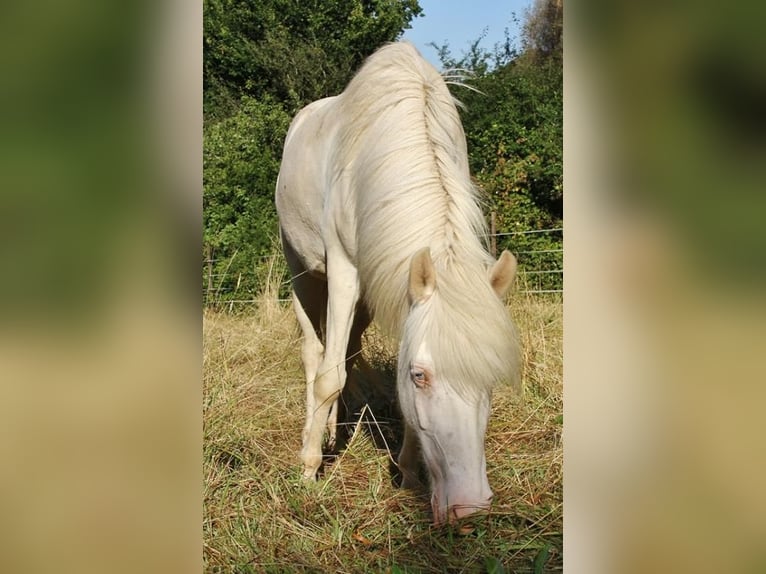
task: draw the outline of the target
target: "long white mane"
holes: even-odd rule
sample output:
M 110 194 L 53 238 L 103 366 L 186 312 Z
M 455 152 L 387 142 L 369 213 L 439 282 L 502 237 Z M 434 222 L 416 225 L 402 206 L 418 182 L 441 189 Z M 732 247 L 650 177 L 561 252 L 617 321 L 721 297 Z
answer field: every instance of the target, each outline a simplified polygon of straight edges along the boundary
M 437 290 L 420 325 L 408 330 L 411 338 L 431 334 L 433 356 L 447 378 L 459 387 L 488 387 L 498 380 L 515 377 L 518 372 L 517 337 L 508 313 L 488 284 L 488 268 L 492 261 L 485 247 L 486 225 L 468 169 L 465 137 L 454 101 L 441 75 L 408 43 L 389 44 L 370 57 L 336 102 L 335 119 L 340 122 L 333 173 L 353 189 L 356 226 L 357 260 L 363 296 L 379 324 L 392 335 L 400 338 L 408 311 L 407 282 L 410 257 L 421 248 L 429 246 L 437 275 Z

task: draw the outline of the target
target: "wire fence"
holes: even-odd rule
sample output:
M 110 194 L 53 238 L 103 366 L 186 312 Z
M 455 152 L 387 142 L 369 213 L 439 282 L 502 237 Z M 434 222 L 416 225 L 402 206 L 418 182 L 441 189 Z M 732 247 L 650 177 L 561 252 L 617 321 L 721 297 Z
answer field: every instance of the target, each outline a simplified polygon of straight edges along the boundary
M 231 309 L 236 305 L 253 304 L 266 287 L 278 291 L 277 301 L 288 302 L 291 282 L 283 256 L 267 255 L 251 258 L 248 268 L 238 268 L 233 265 L 238 253 L 224 259 L 209 257 L 203 259 L 203 305 L 225 305 Z M 518 293 L 547 295 L 563 293 L 563 227 L 493 233 L 488 235 L 494 250 L 509 249 L 517 258 L 519 264 L 517 273 Z

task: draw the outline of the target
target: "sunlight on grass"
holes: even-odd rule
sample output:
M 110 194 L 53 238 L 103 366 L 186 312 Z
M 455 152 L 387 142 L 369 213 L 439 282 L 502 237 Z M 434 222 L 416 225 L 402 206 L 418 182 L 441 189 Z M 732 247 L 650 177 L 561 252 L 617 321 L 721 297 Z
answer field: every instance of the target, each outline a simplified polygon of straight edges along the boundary
M 306 484 L 300 478 L 298 455 L 303 424 L 305 391 L 300 358 L 300 336 L 290 304 L 279 304 L 273 289 L 237 315 L 208 309 L 204 316 L 204 556 L 206 572 L 528 572 L 557 571 L 562 569 L 562 300 L 517 295 L 509 306 L 523 340 L 525 396 L 520 400 L 507 386 L 496 389 L 486 442 L 488 474 L 495 496 L 491 513 L 465 527 L 433 528 L 427 492 L 404 491 L 395 486 L 395 461 L 402 435 L 394 393 L 395 347 L 373 328 L 364 337 L 364 360 L 356 367 L 344 394 L 347 414 L 338 435 L 344 446 L 328 458 L 319 482 Z

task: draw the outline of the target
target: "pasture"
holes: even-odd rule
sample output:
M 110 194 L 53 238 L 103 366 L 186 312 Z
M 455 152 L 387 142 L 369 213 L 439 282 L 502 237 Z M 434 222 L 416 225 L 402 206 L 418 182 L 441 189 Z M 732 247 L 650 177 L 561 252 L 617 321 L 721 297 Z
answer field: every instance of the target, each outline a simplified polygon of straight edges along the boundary
M 337 453 L 327 457 L 318 483 L 305 483 L 301 478 L 302 466 L 298 458 L 305 411 L 305 382 L 300 360 L 300 333 L 291 304 L 278 300 L 279 287 L 287 278 L 276 276 L 253 303 L 234 310 L 207 307 L 203 315 L 204 535 L 205 572 L 408 572 L 427 573 L 458 572 L 553 572 L 562 570 L 562 469 L 563 465 L 562 312 L 561 297 L 524 294 L 518 285 L 509 295 L 509 310 L 520 332 L 524 394 L 517 398 L 507 386 L 495 389 L 486 439 L 487 474 L 495 496 L 490 513 L 467 524 L 436 528 L 432 525 L 427 491 L 413 492 L 398 488 L 395 461 L 402 433 L 395 394 L 396 348 L 372 326 L 363 338 L 363 360 L 355 367 L 342 397 L 346 412 L 340 421 Z

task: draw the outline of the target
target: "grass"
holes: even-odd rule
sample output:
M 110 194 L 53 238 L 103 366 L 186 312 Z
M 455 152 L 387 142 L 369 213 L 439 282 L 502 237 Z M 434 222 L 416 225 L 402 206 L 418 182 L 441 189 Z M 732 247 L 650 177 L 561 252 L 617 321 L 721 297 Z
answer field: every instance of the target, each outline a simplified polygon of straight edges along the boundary
M 353 371 L 343 397 L 347 409 L 339 436 L 341 447 L 326 462 L 321 480 L 310 485 L 301 480 L 299 457 L 305 393 L 300 357 L 300 334 L 291 307 L 277 301 L 275 284 L 247 307 L 234 314 L 208 309 L 204 313 L 204 416 L 204 560 L 206 572 L 367 572 L 416 573 L 469 572 L 553 572 L 562 570 L 562 300 L 521 295 L 511 296 L 510 310 L 522 334 L 525 394 L 519 399 L 506 387 L 495 391 L 486 444 L 489 482 L 495 494 L 491 513 L 474 524 L 475 528 L 432 527 L 427 492 L 408 492 L 396 487 L 395 459 L 402 438 L 394 389 L 395 348 L 372 328 L 365 336 L 362 364 Z

